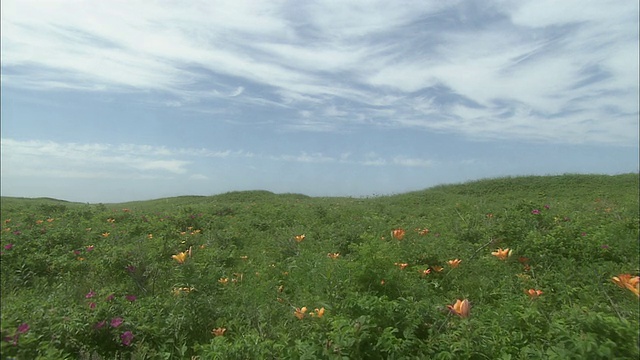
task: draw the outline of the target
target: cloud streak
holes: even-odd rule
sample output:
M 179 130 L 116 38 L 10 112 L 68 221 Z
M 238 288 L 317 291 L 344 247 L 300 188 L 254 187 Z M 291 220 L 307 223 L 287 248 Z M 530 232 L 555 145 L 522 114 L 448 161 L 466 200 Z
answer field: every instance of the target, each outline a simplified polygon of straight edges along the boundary
M 321 153 L 277 154 L 257 154 L 240 150 L 230 150 L 214 151 L 209 149 L 181 148 L 170 148 L 158 146 L 127 144 L 116 145 L 110 144 L 95 144 L 61 143 L 49 141 L 25 141 L 3 138 L 1 142 L 1 150 L 3 169 L 3 177 L 21 177 L 97 179 L 132 179 L 185 177 L 190 179 L 201 180 L 208 179 L 207 175 L 201 174 L 197 164 L 208 159 L 216 159 L 232 161 L 249 160 L 284 162 L 306 164 L 342 164 L 354 166 L 388 166 L 411 167 L 429 167 L 433 165 L 433 160 L 397 156 L 392 158 L 377 157 L 372 161 L 369 154 L 358 159 L 350 154 L 341 154 L 334 156 Z
M 2 4 L 2 86 L 45 91 L 69 90 L 142 94 L 151 90 L 168 96 L 157 106 L 177 106 L 196 109 L 242 108 L 248 105 L 268 109 L 277 108 L 289 115 L 279 126 L 294 131 L 354 131 L 363 126 L 406 128 L 452 133 L 475 139 L 520 139 L 526 141 L 564 143 L 595 143 L 637 146 L 638 137 L 638 2 L 606 1 L 490 1 L 412 2 L 364 1 L 260 2 L 248 1 L 220 2 L 198 1 L 187 7 L 177 3 L 132 1 L 120 3 L 50 2 L 6 1 Z M 160 164 L 157 169 L 184 169 L 185 164 Z

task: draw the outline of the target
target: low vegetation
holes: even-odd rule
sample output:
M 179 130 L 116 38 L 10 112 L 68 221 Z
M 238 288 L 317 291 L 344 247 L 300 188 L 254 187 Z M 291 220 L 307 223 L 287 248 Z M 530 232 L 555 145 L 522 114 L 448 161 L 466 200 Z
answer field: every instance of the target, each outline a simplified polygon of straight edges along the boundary
M 293 194 L 278 195 L 265 191 L 235 192 L 209 197 L 183 197 L 119 204 L 80 204 L 47 199 L 1 198 L 1 306 L 2 358 L 35 359 L 311 359 L 637 359 L 639 354 L 638 319 L 639 208 L 638 173 L 614 176 L 585 175 L 503 178 L 437 187 L 418 192 L 369 198 L 315 198 Z

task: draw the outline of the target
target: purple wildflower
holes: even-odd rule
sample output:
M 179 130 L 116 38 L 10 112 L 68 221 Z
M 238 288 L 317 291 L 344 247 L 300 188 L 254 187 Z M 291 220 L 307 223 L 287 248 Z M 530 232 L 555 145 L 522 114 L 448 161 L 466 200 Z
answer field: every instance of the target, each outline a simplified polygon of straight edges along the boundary
M 97 305 L 95 302 L 90 302 L 89 305 L 90 309 L 95 309 Z
M 535 209 L 531 211 L 531 214 L 538 215 L 536 214 L 540 214 L 540 211 L 537 209 Z
M 4 247 L 5 250 L 11 250 L 13 246 L 13 244 L 11 243 L 7 244 Z
M 30 327 L 27 323 L 23 323 L 17 327 L 17 333 L 22 334 L 23 334 L 29 331 Z
M 16 333 L 13 337 L 9 336 L 5 337 L 4 340 L 5 341 L 10 343 L 14 346 L 17 346 L 18 342 L 19 334 Z
M 126 331 L 120 336 L 122 341 L 122 344 L 125 346 L 130 346 L 134 336 L 133 335 L 131 331 Z
M 111 294 L 106 297 L 106 301 L 109 302 L 113 300 L 114 300 L 115 296 L 115 294 L 111 293 L 113 294 Z
M 111 326 L 115 328 L 120 326 L 123 322 L 123 319 L 119 317 L 115 318 L 114 317 L 111 321 Z
M 125 297 L 127 301 L 133 302 L 137 299 L 135 295 L 126 295 Z
M 103 328 L 106 324 L 106 321 L 104 320 L 102 321 L 101 321 L 95 324 L 94 327 L 95 329 L 99 329 Z
M 85 295 L 85 298 L 89 299 L 90 298 L 94 297 L 96 294 L 93 290 L 89 290 L 91 291 Z

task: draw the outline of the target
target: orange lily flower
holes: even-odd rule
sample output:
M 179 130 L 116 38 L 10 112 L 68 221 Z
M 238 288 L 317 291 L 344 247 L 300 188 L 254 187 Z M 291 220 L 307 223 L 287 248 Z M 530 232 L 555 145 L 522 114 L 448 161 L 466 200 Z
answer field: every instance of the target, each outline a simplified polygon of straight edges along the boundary
M 173 290 L 173 294 L 177 296 L 181 294 L 183 292 L 188 293 L 195 289 L 194 288 L 186 287 L 181 287 L 179 288 L 174 288 Z
M 640 297 L 640 277 L 638 276 L 633 277 L 629 274 L 620 274 L 617 276 L 612 277 L 612 281 L 621 288 L 625 288 L 631 291 L 635 294 Z
M 404 270 L 408 265 L 408 263 L 394 263 L 394 265 L 399 267 L 401 269 L 399 270 Z
M 232 282 L 236 283 L 243 280 L 243 273 L 233 273 L 233 277 Z
M 316 308 L 313 313 L 312 311 L 310 314 L 310 316 L 315 317 L 322 318 L 324 314 L 325 310 L 325 308 L 323 307 L 320 309 L 318 309 Z
M 461 262 L 461 260 L 459 259 L 452 259 L 454 260 L 449 260 L 448 263 L 452 268 L 457 268 Z
M 397 240 L 401 240 L 404 238 L 405 234 L 405 230 L 403 229 L 394 229 L 391 233 L 393 237 L 397 239 Z
M 150 232 L 147 236 L 148 239 L 153 239 L 153 236 Z
M 187 255 L 187 253 L 185 252 L 181 252 L 175 255 L 172 255 L 172 258 L 178 262 L 179 264 L 183 264 L 185 262 Z
M 443 267 L 435 265 L 431 267 L 434 271 L 439 272 L 441 272 L 443 269 Z
M 431 273 L 431 269 L 426 269 L 421 272 L 422 273 L 422 277 L 423 277 Z
M 212 335 L 217 336 L 223 336 L 226 331 L 226 328 L 222 328 L 220 327 L 212 330 Z
M 454 305 L 447 305 L 447 308 L 453 313 L 461 317 L 461 318 L 465 318 L 469 316 L 470 305 L 468 300 L 467 299 L 461 300 L 457 299 Z
M 336 259 L 341 255 L 338 253 L 329 253 L 326 255 L 332 259 Z
M 228 283 L 228 279 L 227 277 L 223 277 L 219 279 L 218 282 L 224 285 Z
M 300 320 L 304 318 L 305 314 L 307 311 L 307 307 L 303 307 L 301 308 L 296 308 L 294 312 L 294 315 Z
M 490 253 L 495 256 L 501 260 L 505 260 L 507 258 L 511 256 L 512 252 L 513 251 L 508 248 L 505 249 L 499 248 L 497 251 Z
M 107 237 L 111 234 L 108 232 L 106 232 L 101 235 L 106 238 Z
M 299 243 L 305 239 L 306 238 L 305 234 L 300 234 L 302 235 L 297 235 L 294 237 L 295 241 Z
M 114 223 L 115 221 L 115 219 L 114 218 L 110 218 L 106 220 L 110 223 Z
M 539 296 L 543 294 L 543 291 L 539 290 L 531 289 L 527 290 L 525 292 L 531 299 L 535 299 L 539 297 Z

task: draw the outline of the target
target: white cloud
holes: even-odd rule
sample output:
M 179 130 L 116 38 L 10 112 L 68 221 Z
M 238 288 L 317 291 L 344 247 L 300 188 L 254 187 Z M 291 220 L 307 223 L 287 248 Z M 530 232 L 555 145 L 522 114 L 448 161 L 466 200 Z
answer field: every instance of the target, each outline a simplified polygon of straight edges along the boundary
M 554 25 L 560 25 L 590 21 L 609 21 L 612 17 L 617 18 L 632 17 L 637 19 L 637 15 L 628 11 L 638 8 L 638 3 L 632 4 L 616 1 L 582 0 L 565 0 L 560 2 L 551 0 L 539 0 L 541 1 L 516 2 L 515 11 L 512 12 L 511 20 L 516 24 L 532 27 L 546 27 Z
M 244 92 L 244 87 L 240 86 L 234 90 L 231 94 L 229 94 L 230 97 L 234 97 L 238 96 Z
M 402 126 L 457 133 L 474 138 L 516 138 L 525 140 L 579 143 L 590 142 L 636 146 L 637 142 L 638 90 L 638 3 L 630 1 L 455 1 L 400 2 L 378 1 L 315 1 L 295 4 L 287 1 L 194 1 L 188 7 L 172 2 L 101 2 L 10 0 L 1 2 L 2 85 L 40 90 L 111 91 L 138 93 L 159 92 L 168 96 L 157 102 L 165 106 L 202 109 L 210 99 L 218 99 L 231 110 L 248 104 L 289 111 L 291 121 L 280 122 L 291 131 L 340 131 L 349 126 Z
M 201 174 L 194 174 L 189 177 L 189 178 L 193 180 L 209 180 L 209 177 L 205 175 Z
M 383 166 L 426 167 L 432 164 L 432 160 L 399 156 L 387 159 L 375 154 L 368 154 L 359 157 L 349 153 L 330 155 L 317 152 L 312 153 L 302 152 L 296 155 L 290 154 L 257 154 L 242 150 L 234 151 L 230 150 L 216 151 L 208 149 L 178 148 L 168 148 L 161 146 L 126 144 L 115 145 L 109 144 L 95 144 L 61 143 L 49 141 L 30 140 L 24 141 L 1 138 L 2 176 L 9 178 L 27 177 L 50 178 L 103 179 L 170 179 L 177 175 L 187 175 L 190 180 L 208 180 L 208 175 L 191 172 L 199 168 L 194 165 L 208 158 L 228 159 L 235 162 L 241 159 L 262 161 L 266 160 L 283 162 L 317 164 L 345 164 L 367 166 Z
M 181 174 L 187 171 L 184 167 L 189 163 L 187 161 L 173 160 L 152 160 L 138 159 L 131 165 L 135 165 L 137 162 L 137 167 L 143 170 L 160 170 L 167 171 L 172 173 Z
M 304 152 L 298 155 L 289 155 L 271 156 L 271 159 L 277 160 L 306 163 L 329 163 L 336 162 L 336 159 L 332 157 L 326 156 L 321 153 L 313 153 L 309 154 Z
M 175 156 L 166 148 L 135 145 L 86 144 L 68 143 L 59 143 L 48 141 L 20 141 L 2 138 L 1 142 L 2 150 L 3 176 L 34 176 L 62 178 L 137 178 L 148 176 L 156 177 L 171 174 L 182 174 L 186 172 L 190 161 L 165 158 Z
M 429 160 L 422 159 L 416 158 L 396 157 L 392 160 L 394 164 L 408 167 L 430 167 L 433 165 L 433 161 Z

